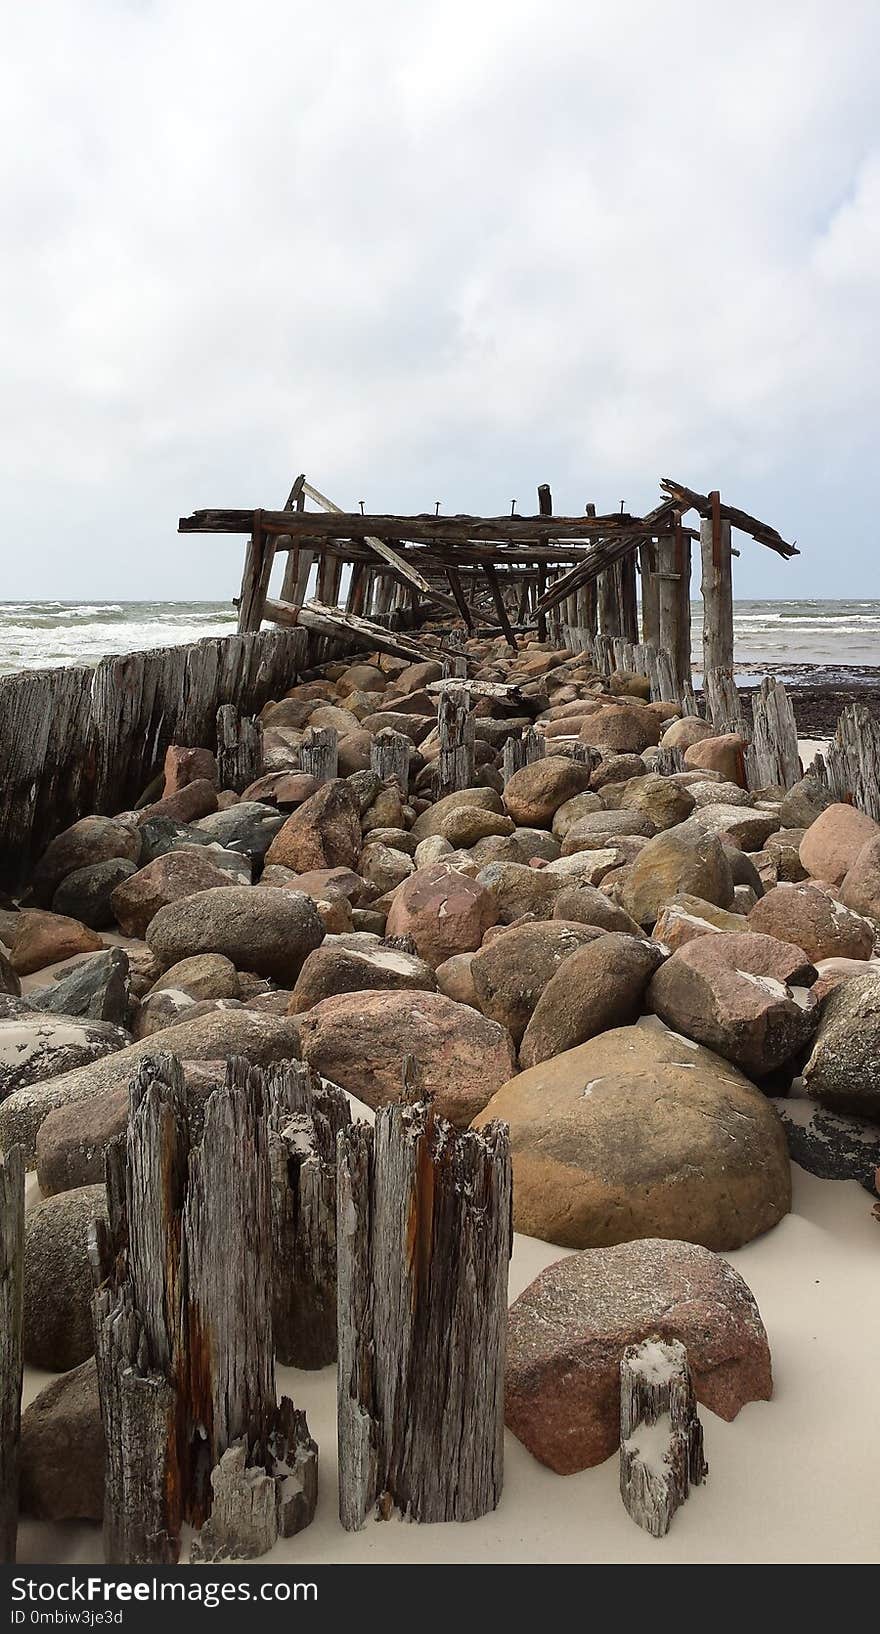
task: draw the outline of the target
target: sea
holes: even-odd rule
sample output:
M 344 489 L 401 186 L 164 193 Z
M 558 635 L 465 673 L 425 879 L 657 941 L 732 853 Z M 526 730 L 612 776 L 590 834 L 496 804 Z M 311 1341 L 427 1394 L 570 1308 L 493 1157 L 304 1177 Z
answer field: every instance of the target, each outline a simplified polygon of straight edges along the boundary
M 98 600 L 75 602 L 45 600 L 0 602 L 0 674 L 75 664 L 92 666 L 108 655 L 197 641 L 200 637 L 231 634 L 236 628 L 236 611 L 231 602 L 127 601 Z M 736 667 L 750 672 L 766 668 L 778 674 L 797 674 L 802 666 L 816 666 L 832 678 L 836 673 L 851 674 L 854 669 L 880 667 L 880 600 L 807 600 L 785 601 L 739 600 L 734 607 Z M 696 671 L 701 649 L 702 603 L 692 603 L 692 642 Z

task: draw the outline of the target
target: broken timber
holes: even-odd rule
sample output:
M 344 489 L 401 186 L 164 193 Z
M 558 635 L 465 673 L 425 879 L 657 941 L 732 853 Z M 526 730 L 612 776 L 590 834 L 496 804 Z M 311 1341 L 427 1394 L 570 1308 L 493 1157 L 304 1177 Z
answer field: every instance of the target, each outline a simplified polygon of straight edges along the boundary
M 765 676 L 752 702 L 752 741 L 746 752 L 745 759 L 748 787 L 752 789 L 767 789 L 777 786 L 789 790 L 802 776 L 794 711 L 783 684 L 771 676 Z
M 337 1207 L 339 1320 L 338 1413 L 340 1518 L 347 1531 L 360 1528 L 374 1508 L 386 1519 L 395 1509 L 408 1519 L 425 1522 L 474 1519 L 498 1506 L 503 1479 L 503 1391 L 508 1263 L 511 1249 L 511 1167 L 507 1127 L 493 1122 L 479 1132 L 459 1133 L 424 1106 L 394 1103 L 378 1111 L 374 1127 L 358 1122 L 340 1134 Z
M 371 746 L 371 769 L 379 776 L 383 783 L 393 778 L 397 781 L 403 799 L 407 797 L 409 785 L 409 770 L 412 748 L 411 740 L 404 734 L 385 727 L 374 736 Z
M 621 1398 L 620 1459 L 620 1490 L 624 1505 L 632 1519 L 656 1538 L 668 1532 L 673 1515 L 688 1496 L 691 1485 L 700 1485 L 709 1471 L 703 1453 L 703 1439 L 686 1349 L 679 1341 L 650 1338 L 625 1350 L 620 1365 Z
M 219 789 L 229 789 L 239 794 L 262 774 L 263 764 L 262 727 L 259 719 L 241 713 L 234 704 L 223 704 L 216 712 L 216 755 Z
M 445 686 L 439 698 L 438 707 L 439 752 L 437 775 L 437 798 L 473 786 L 475 759 L 475 724 L 468 687 L 450 685 Z
M 305 730 L 300 744 L 299 755 L 301 771 L 313 777 L 319 785 L 336 778 L 338 769 L 338 733 L 334 727 L 310 727 Z
M 0 1157 L 0 1563 L 15 1562 L 18 1513 L 18 1479 L 22 1374 L 23 1268 L 24 1260 L 24 1160 L 22 1148 L 16 1145 Z
M 352 644 L 357 643 L 368 650 L 375 650 L 412 661 L 423 661 L 425 655 L 423 648 L 399 634 L 392 635 L 382 626 L 313 600 L 301 607 L 266 599 L 264 617 L 280 625 L 300 627 L 308 631 Z

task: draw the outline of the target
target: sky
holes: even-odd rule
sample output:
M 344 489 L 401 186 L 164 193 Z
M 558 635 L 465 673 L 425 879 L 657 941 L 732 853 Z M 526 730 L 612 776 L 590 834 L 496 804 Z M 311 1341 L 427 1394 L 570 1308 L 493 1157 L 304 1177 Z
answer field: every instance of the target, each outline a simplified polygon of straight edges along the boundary
M 549 481 L 557 513 L 651 508 L 665 475 L 763 516 L 803 550 L 790 564 L 743 537 L 734 576 L 737 596 L 880 596 L 873 477 L 880 402 L 880 126 L 876 90 L 880 13 L 876 0 L 737 0 L 736 6 L 678 0 L 310 0 L 35 0 L 6 10 L 0 77 L 0 298 L 5 326 L 0 391 L 3 512 L 1 597 L 224 598 L 237 592 L 244 540 L 176 534 L 177 517 L 203 506 L 281 506 L 297 471 L 346 508 L 391 511 L 534 511 L 536 484 Z

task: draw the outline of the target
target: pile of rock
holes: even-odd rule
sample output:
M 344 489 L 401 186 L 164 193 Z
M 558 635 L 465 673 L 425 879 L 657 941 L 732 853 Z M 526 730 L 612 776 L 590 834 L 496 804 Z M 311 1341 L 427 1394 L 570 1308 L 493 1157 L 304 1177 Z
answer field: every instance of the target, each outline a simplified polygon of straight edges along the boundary
M 20 904 L 0 910 L 0 1145 L 23 1142 L 44 1197 L 28 1217 L 26 1356 L 37 1366 L 73 1371 L 25 1415 L 24 1490 L 37 1513 L 94 1513 L 93 1494 L 77 1512 L 69 1481 L 43 1479 L 35 1465 L 68 1424 L 74 1442 L 97 1444 L 83 1223 L 95 1213 L 106 1145 L 124 1126 L 132 1064 L 161 1047 L 179 1055 L 196 1106 L 214 1089 L 231 1054 L 263 1064 L 298 1056 L 372 1109 L 400 1097 L 405 1074 L 459 1128 L 505 1119 L 512 1134 L 515 1227 L 581 1253 L 553 1268 L 513 1307 L 509 1418 L 518 1435 L 555 1469 L 579 1468 L 614 1449 L 608 1406 L 609 1359 L 656 1328 L 687 1343 L 700 1398 L 730 1417 L 742 1401 L 770 1394 L 769 1354 L 753 1301 L 712 1252 L 734 1249 L 775 1225 L 790 1207 L 790 1165 L 780 1101 L 801 1074 L 817 1109 L 880 1126 L 880 826 L 805 777 L 793 790 L 746 791 L 742 740 L 656 701 L 638 676 L 601 678 L 584 659 L 529 643 L 512 659 L 499 644 L 468 642 L 472 672 L 496 686 L 475 694 L 473 784 L 438 799 L 437 690 L 442 666 L 383 658 L 331 665 L 262 710 L 265 773 L 241 793 L 218 787 L 213 755 L 185 746 L 169 749 L 160 797 L 132 812 L 84 818 L 51 841 Z M 305 733 L 330 726 L 338 733 L 338 776 L 320 784 L 299 763 Z M 408 786 L 372 770 L 376 736 L 391 729 L 410 744 Z M 503 782 L 503 744 L 530 727 L 547 751 Z M 692 1284 L 701 1288 L 699 1311 L 660 1323 Z M 684 770 L 661 776 L 658 749 L 681 750 Z M 564 1391 L 547 1384 L 578 1355 Z

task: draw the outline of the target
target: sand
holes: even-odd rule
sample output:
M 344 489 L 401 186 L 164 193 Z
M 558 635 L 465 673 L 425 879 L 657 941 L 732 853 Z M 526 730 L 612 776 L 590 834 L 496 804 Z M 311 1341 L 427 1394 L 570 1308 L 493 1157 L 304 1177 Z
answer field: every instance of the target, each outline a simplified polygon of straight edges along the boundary
M 342 1531 L 336 1513 L 335 1369 L 311 1374 L 280 1368 L 278 1385 L 304 1408 L 321 1451 L 320 1496 L 316 1520 L 306 1532 L 262 1557 L 265 1565 L 356 1563 L 880 1563 L 880 1527 L 877 1520 L 877 1452 L 880 1421 L 877 1373 L 880 1341 L 880 1230 L 869 1195 L 854 1182 L 821 1181 L 794 1166 L 794 1211 L 769 1234 L 728 1257 L 751 1285 L 768 1331 L 774 1361 L 775 1399 L 746 1406 L 731 1425 L 701 1408 L 710 1473 L 707 1485 L 693 1493 L 664 1540 L 651 1539 L 629 1520 L 619 1500 L 617 1456 L 594 1470 L 563 1478 L 542 1467 L 508 1433 L 504 1493 L 498 1511 L 471 1524 L 418 1526 L 399 1522 L 371 1522 L 356 1535 Z M 80 1524 L 49 1526 L 24 1520 L 18 1533 L 21 1564 L 100 1563 L 100 1529 Z M 510 1280 L 511 1298 L 562 1252 L 552 1245 L 517 1236 Z M 50 1376 L 27 1370 L 24 1401 L 30 1400 Z

